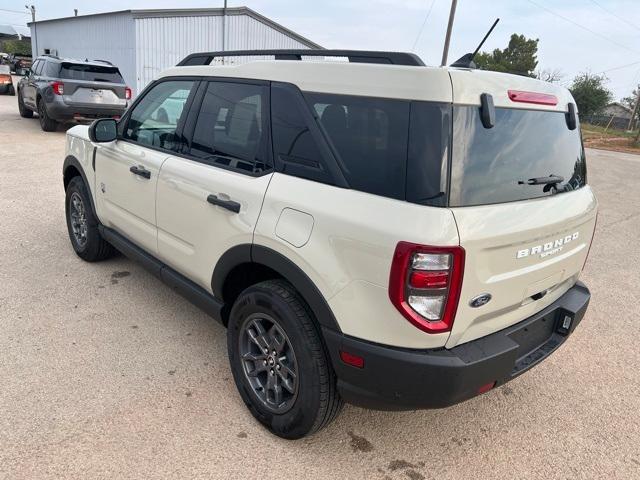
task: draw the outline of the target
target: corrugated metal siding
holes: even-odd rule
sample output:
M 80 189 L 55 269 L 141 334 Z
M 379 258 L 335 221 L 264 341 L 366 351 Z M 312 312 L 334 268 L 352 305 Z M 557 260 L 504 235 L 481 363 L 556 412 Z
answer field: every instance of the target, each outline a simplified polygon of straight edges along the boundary
M 200 51 L 211 51 L 222 50 L 222 16 L 185 16 L 146 18 L 135 18 L 137 87 L 138 93 L 163 70 L 176 64 L 188 54 Z M 247 15 L 227 15 L 226 20 L 226 50 L 246 49 L 307 48 L 304 44 L 261 22 Z M 252 59 L 248 58 L 229 57 L 226 62 L 240 63 Z
M 79 17 L 41 23 L 31 27 L 32 38 L 37 34 L 37 42 L 38 52 L 32 52 L 34 56 L 43 54 L 45 47 L 57 52 L 58 56 L 79 59 L 97 59 L 108 60 L 118 67 L 128 85 L 134 87 L 136 80 L 134 22 L 131 13 L 116 13 L 116 14 L 91 17 Z M 32 41 L 32 50 L 36 43 Z

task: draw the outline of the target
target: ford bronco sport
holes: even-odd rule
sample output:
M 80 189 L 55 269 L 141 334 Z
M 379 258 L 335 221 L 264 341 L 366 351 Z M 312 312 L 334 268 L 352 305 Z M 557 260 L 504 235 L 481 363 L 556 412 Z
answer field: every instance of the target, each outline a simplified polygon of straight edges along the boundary
M 442 408 L 473 397 L 513 379 L 545 359 L 569 337 L 584 316 L 591 294 L 578 279 L 588 255 L 596 220 L 597 202 L 586 180 L 586 167 L 575 103 L 567 89 L 530 78 L 464 68 L 430 68 L 413 54 L 327 50 L 205 53 L 191 55 L 147 87 L 119 121 L 104 119 L 68 130 L 63 170 L 69 238 L 78 257 L 91 262 L 108 258 L 116 249 L 135 259 L 228 327 L 228 356 L 239 394 L 254 416 L 276 435 L 295 439 L 321 429 L 337 415 L 343 401 L 376 409 Z M 219 54 L 240 57 L 270 54 L 276 58 L 216 67 L 208 64 Z M 312 56 L 346 57 L 349 61 L 308 60 Z

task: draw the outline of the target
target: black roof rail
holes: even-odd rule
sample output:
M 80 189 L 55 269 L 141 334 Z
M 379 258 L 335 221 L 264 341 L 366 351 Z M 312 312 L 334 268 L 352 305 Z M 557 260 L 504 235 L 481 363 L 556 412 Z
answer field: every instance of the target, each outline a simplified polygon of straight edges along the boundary
M 411 66 L 425 66 L 422 60 L 416 55 L 412 53 L 375 51 L 353 50 L 311 49 L 277 49 L 275 50 L 244 50 L 209 52 L 202 52 L 190 54 L 178 63 L 177 66 L 209 65 L 216 57 L 243 56 L 274 56 L 276 60 L 301 60 L 303 56 L 330 57 L 347 57 L 350 63 L 364 63 L 387 64 Z
M 107 64 L 113 66 L 113 63 L 109 61 L 100 59 L 94 59 L 93 62 L 98 62 Z

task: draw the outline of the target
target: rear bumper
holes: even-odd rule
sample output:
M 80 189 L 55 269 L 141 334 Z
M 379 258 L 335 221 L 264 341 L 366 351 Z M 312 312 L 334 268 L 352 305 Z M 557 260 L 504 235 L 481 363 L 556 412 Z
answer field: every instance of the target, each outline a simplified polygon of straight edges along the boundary
M 47 102 L 47 112 L 52 119 L 59 120 L 71 120 L 75 118 L 86 120 L 92 120 L 98 118 L 109 118 L 118 116 L 122 116 L 126 109 L 126 106 L 114 105 L 88 105 L 68 104 L 63 101 L 60 97 L 52 96 L 52 101 Z
M 478 395 L 481 388 L 496 381 L 496 386 L 506 383 L 544 360 L 564 342 L 582 320 L 590 299 L 590 292 L 584 284 L 579 282 L 558 300 L 537 314 L 501 331 L 450 349 L 417 350 L 396 348 L 371 343 L 357 339 L 326 329 L 324 335 L 338 379 L 338 388 L 344 400 L 350 403 L 369 408 L 385 410 L 406 410 L 447 407 Z M 357 368 L 343 363 L 339 356 L 341 350 L 364 358 L 364 368 Z M 568 329 L 561 328 L 566 316 L 572 320 Z

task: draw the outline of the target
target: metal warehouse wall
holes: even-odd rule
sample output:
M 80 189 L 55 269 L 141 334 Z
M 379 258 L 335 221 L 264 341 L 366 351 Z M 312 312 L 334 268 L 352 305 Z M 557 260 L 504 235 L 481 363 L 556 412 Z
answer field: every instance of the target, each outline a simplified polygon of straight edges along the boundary
M 97 59 L 108 60 L 118 67 L 128 85 L 135 88 L 136 80 L 135 51 L 135 33 L 133 17 L 129 12 L 106 15 L 86 16 L 74 17 L 52 21 L 38 22 L 35 26 L 31 26 L 32 39 L 37 33 L 37 44 L 38 52 L 33 51 L 34 56 L 43 54 L 46 47 L 56 52 L 59 56 L 80 59 Z M 35 42 L 32 41 L 32 49 L 35 49 Z
M 223 20 L 221 15 L 180 16 L 144 17 L 135 19 L 137 88 L 138 93 L 163 70 L 176 64 L 188 54 L 200 51 L 211 51 L 222 50 L 222 24 Z M 308 46 L 285 34 L 247 15 L 226 15 L 226 50 L 245 49 L 308 48 Z M 226 60 L 233 62 L 247 61 L 247 59 L 230 58 Z

